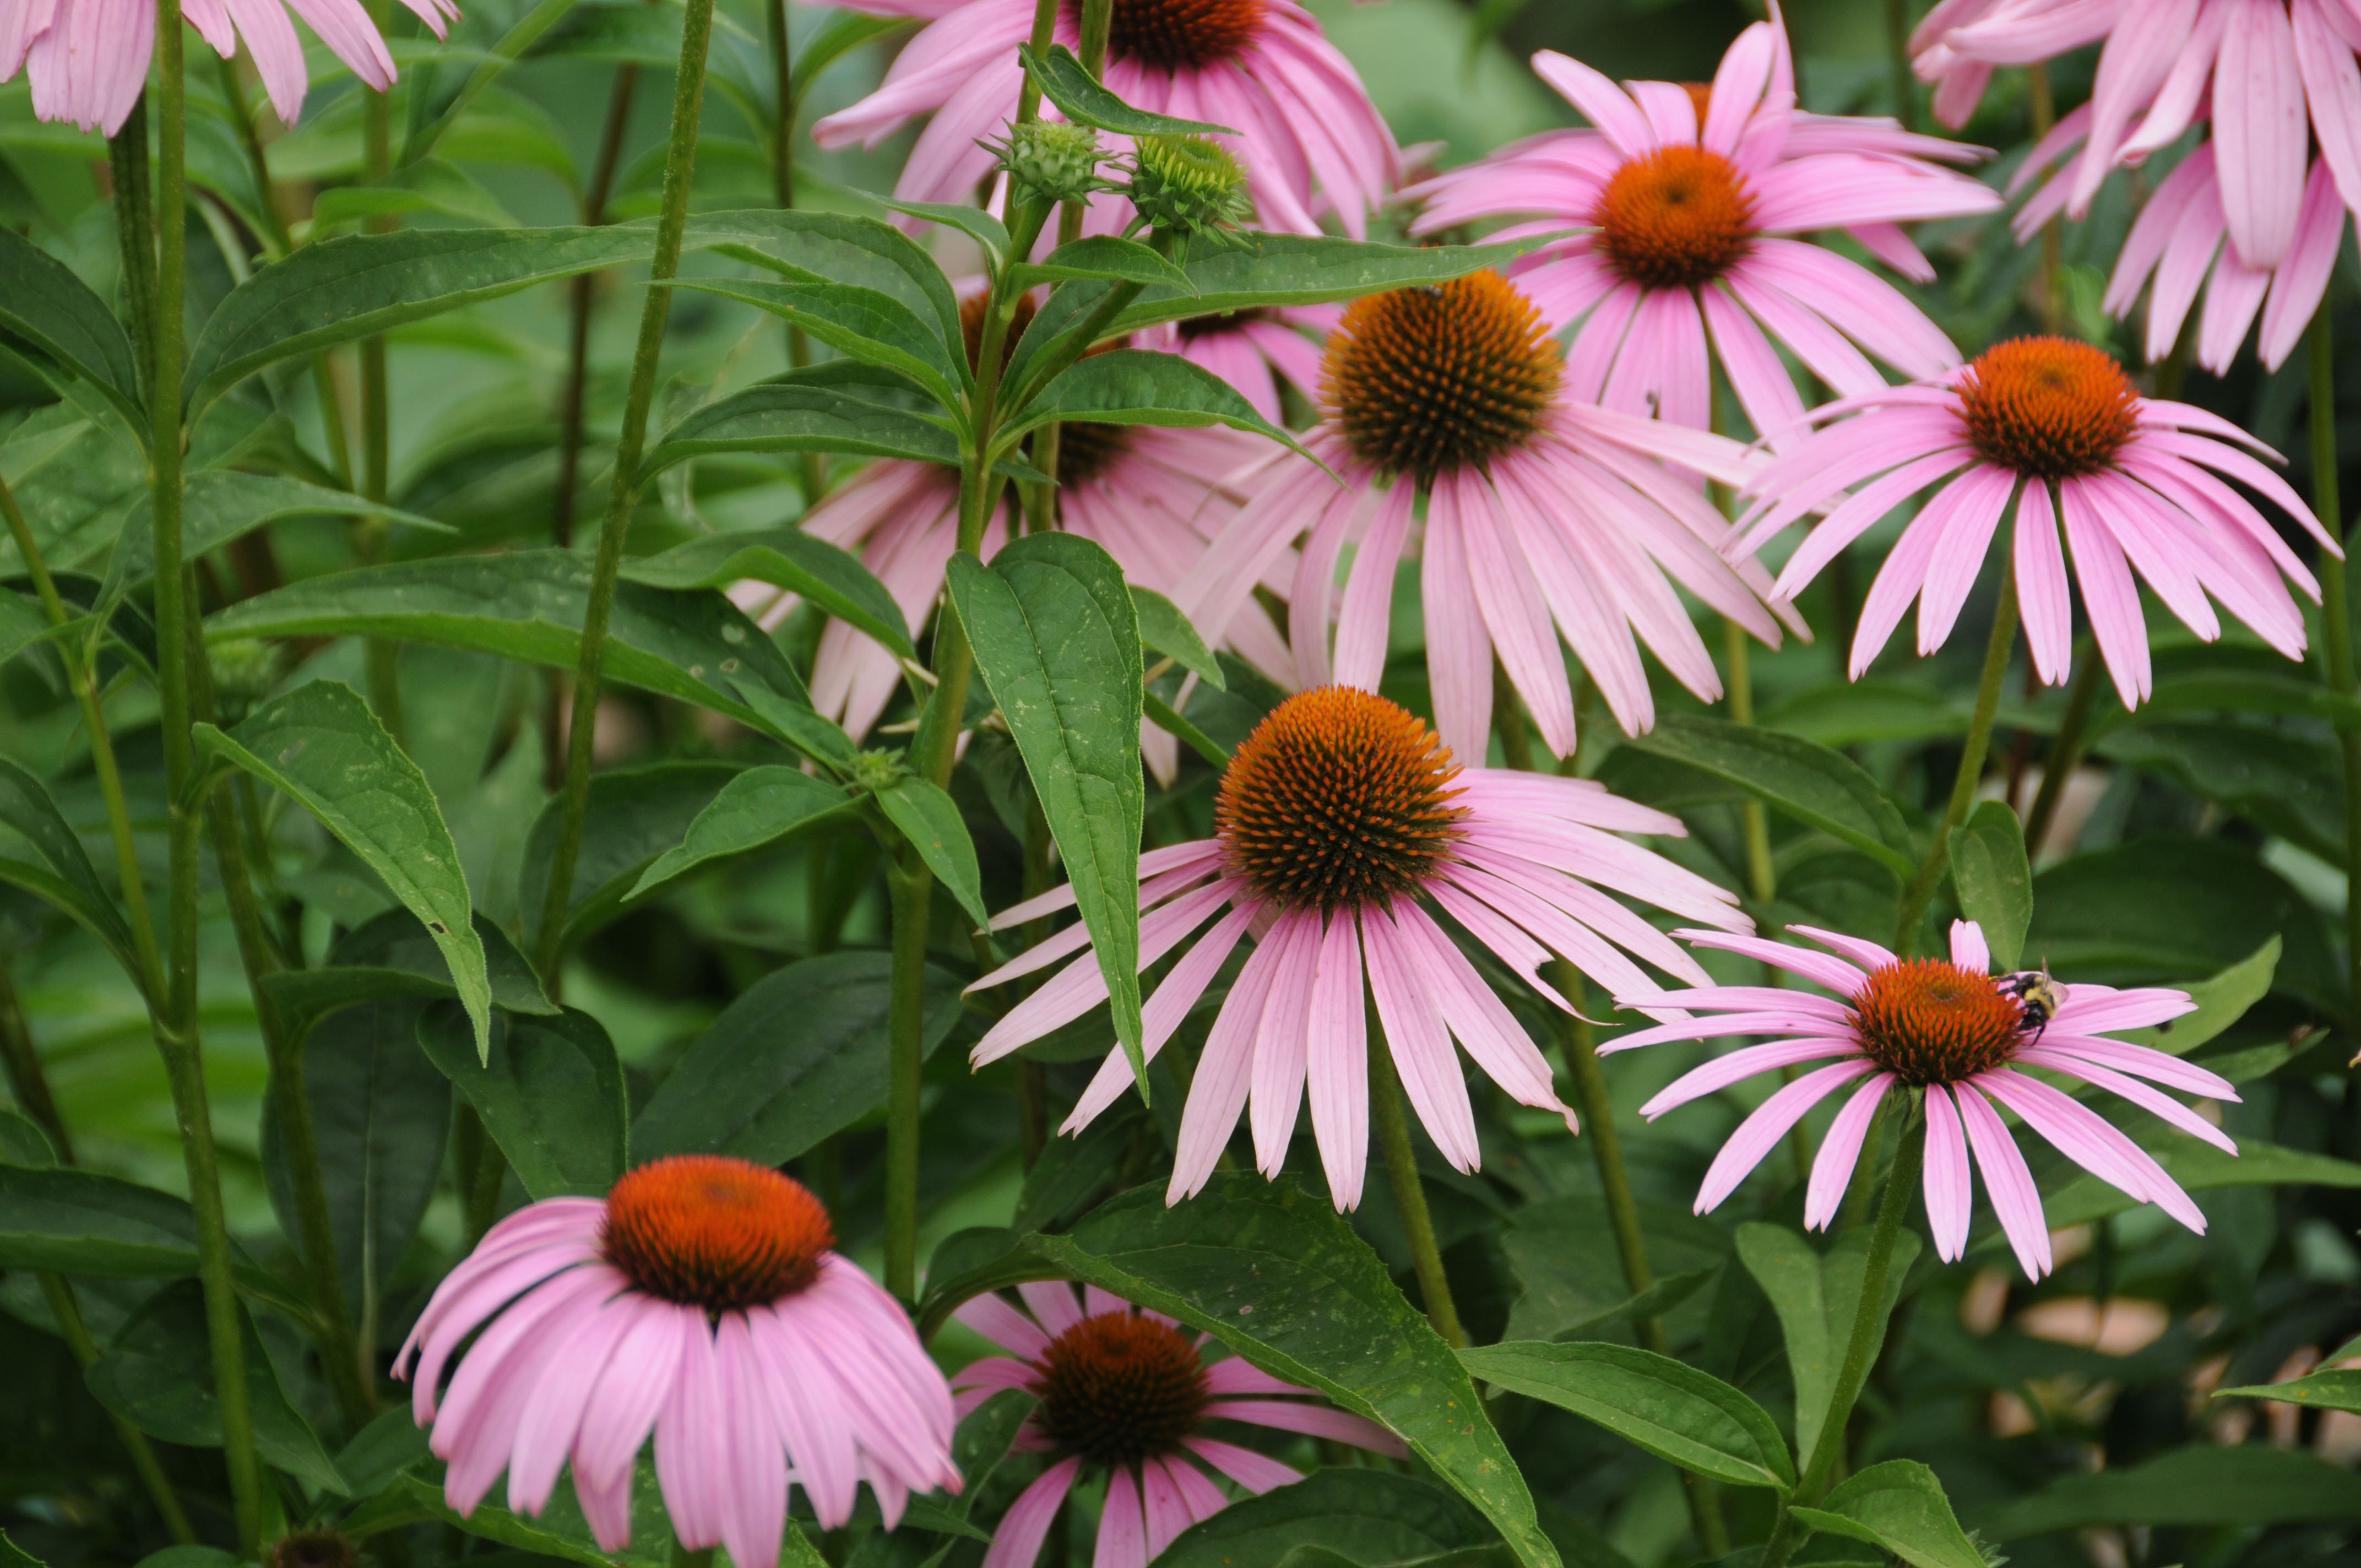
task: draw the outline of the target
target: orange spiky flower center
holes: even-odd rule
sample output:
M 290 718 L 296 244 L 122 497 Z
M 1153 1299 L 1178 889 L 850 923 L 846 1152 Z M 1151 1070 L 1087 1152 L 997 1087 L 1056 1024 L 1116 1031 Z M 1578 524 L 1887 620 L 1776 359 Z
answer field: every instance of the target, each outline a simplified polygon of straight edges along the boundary
M 1145 67 L 1170 71 L 1208 67 L 1238 59 L 1259 38 L 1265 17 L 1265 0 L 1113 0 L 1109 19 L 1108 47 L 1110 58 L 1134 60 Z M 1077 16 L 1079 7 L 1068 0 L 1069 16 Z
M 1697 288 L 1716 280 L 1749 253 L 1755 235 L 1752 200 L 1738 170 L 1722 155 L 1698 147 L 1675 144 L 1628 160 L 1609 181 L 1593 213 L 1597 246 L 1616 271 L 1628 281 L 1647 289 Z M 1701 125 L 1706 112 L 1703 91 L 1692 88 Z
M 1910 959 L 1871 970 L 1864 987 L 1852 1000 L 1855 1026 L 1872 1059 L 1911 1085 L 1956 1083 L 2006 1063 L 2017 1049 L 2026 1020 L 2020 1003 L 1991 976 L 1975 973 L 1941 959 Z
M 1414 474 L 1422 484 L 1443 472 L 1478 465 L 1523 444 L 1538 431 L 1559 389 L 1564 359 L 1539 313 L 1523 292 L 1497 272 L 1480 272 L 1437 286 L 1420 286 L 1361 298 L 1349 306 L 1329 340 L 1323 364 L 1322 395 L 1356 454 L 1387 474 Z
M 1210 1396 L 1203 1361 L 1187 1337 L 1170 1324 L 1126 1310 L 1091 1315 L 1055 1336 L 1041 1359 L 1041 1371 L 1032 1388 L 1039 1399 L 1038 1424 L 1059 1450 L 1106 1466 L 1132 1465 L 1146 1458 L 1174 1453 L 1200 1423 Z
M 635 1285 L 653 1296 L 720 1312 L 769 1303 L 806 1289 L 816 1281 L 823 1258 L 836 1240 L 826 1209 L 805 1186 L 774 1169 L 728 1156 L 686 1155 L 661 1158 L 626 1172 L 609 1194 L 601 1240 L 603 1255 Z
M 2136 429 L 2137 398 L 2129 379 L 2111 355 L 2093 345 L 2053 336 L 2031 336 L 1994 345 L 1971 363 L 1958 384 L 1961 413 L 1972 448 L 1991 462 L 2030 478 L 2053 481 L 2094 473 L 2110 466 Z
M 1451 751 L 1424 723 L 1389 699 L 1349 686 L 1328 686 L 1297 694 L 1270 712 L 1237 750 L 1223 779 L 1215 806 L 1215 825 L 1230 871 L 1264 896 L 1284 906 L 1308 905 L 1328 912 L 1383 905 L 1421 888 L 1465 836 Z

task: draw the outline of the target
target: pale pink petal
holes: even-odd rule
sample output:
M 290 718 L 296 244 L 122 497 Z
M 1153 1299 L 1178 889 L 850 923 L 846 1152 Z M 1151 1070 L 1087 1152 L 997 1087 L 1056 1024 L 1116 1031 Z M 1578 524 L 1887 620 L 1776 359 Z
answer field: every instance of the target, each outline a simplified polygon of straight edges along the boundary
M 1855 1091 L 1832 1121 L 1812 1165 L 1806 1193 L 1805 1222 L 1807 1229 L 1823 1230 L 1835 1219 L 1850 1183 L 1868 1129 L 1895 1079 L 1890 1072 L 1874 1073 Z

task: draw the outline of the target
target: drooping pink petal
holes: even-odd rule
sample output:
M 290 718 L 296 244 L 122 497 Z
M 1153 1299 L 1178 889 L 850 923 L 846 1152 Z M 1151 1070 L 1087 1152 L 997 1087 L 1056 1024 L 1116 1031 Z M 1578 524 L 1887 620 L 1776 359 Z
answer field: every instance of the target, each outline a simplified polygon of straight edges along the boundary
M 1815 1157 L 1807 1185 L 1805 1221 L 1807 1229 L 1823 1230 L 1836 1218 L 1850 1182 L 1868 1130 L 1895 1080 L 1890 1072 L 1873 1073 L 1855 1091 L 1832 1121 Z
M 1775 1091 L 1742 1123 L 1715 1157 L 1693 1207 L 1700 1214 L 1711 1212 L 1731 1194 L 1762 1160 L 1812 1108 L 1835 1091 L 1874 1071 L 1874 1064 L 1863 1058 L 1839 1061 L 1810 1072 Z
M 2053 1265 L 2048 1225 L 2041 1208 L 2038 1192 L 2018 1147 L 1996 1112 L 1971 1084 L 1954 1085 L 1951 1091 L 1971 1149 L 2009 1243 L 2028 1279 L 2038 1281 L 2051 1271 Z
M 995 1529 L 981 1568 L 1032 1568 L 1060 1508 L 1078 1477 L 1082 1460 L 1070 1456 L 1052 1464 L 1021 1492 Z
M 1927 1129 L 1924 1155 L 1923 1194 L 1938 1258 L 1952 1263 L 1963 1255 L 1971 1226 L 1972 1190 L 1969 1153 L 1958 1111 L 1947 1086 L 1929 1085 L 1923 1095 Z

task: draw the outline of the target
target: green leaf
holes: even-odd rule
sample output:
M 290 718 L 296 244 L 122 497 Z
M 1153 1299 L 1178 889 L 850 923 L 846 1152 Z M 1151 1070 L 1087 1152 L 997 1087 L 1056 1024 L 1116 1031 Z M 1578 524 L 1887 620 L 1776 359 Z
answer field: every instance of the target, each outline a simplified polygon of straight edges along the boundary
M 1784 1495 L 1795 1486 L 1796 1473 L 1774 1421 L 1746 1395 L 1702 1371 L 1643 1348 L 1595 1342 L 1516 1342 L 1460 1351 L 1460 1361 L 1477 1380 L 1548 1402 L 1595 1421 L 1674 1465 L 1733 1485 L 1770 1488 Z
M 1269 422 L 1237 391 L 1211 372 L 1176 355 L 1143 350 L 1117 349 L 1084 357 L 1060 372 L 1003 427 L 1003 441 L 1052 421 L 1190 428 L 1218 424 L 1266 436 L 1299 451 L 1302 450 L 1290 433 Z
M 1195 286 L 1184 269 L 1147 245 L 1113 236 L 1095 236 L 1061 245 L 1039 262 L 1020 263 L 1011 270 L 1012 287 L 1027 288 L 1041 282 L 1071 280 L 1095 280 L 1133 282 L 1145 286 L 1161 286 L 1187 295 L 1195 293 Z
M 2361 1189 L 2361 1164 L 2249 1138 L 2239 1138 L 2239 1153 L 2235 1156 L 2176 1132 L 2160 1134 L 2147 1150 L 2181 1188 L 2192 1191 L 2232 1187 L 2313 1186 L 2343 1190 Z M 2054 1226 L 2085 1223 L 2138 1207 L 2140 1203 L 2094 1175 L 2079 1175 L 2044 1200 L 2045 1215 Z M 1999 1236 L 1978 1236 L 1981 1244 L 1997 1245 Z
M 336 1465 L 345 1478 L 346 1494 L 357 1498 L 368 1498 L 385 1488 L 401 1472 L 429 1455 L 429 1429 L 419 1427 L 405 1402 L 380 1413 L 350 1440 L 335 1457 Z
M 1075 534 L 1040 532 L 1005 545 L 989 569 L 968 554 L 952 556 L 948 585 L 983 675 L 1018 747 L 1069 875 L 1112 1002 L 1115 1026 L 1145 1101 L 1149 1095 L 1144 1065 L 1138 975 L 1138 854 L 1146 803 L 1138 736 L 1143 711 L 1137 616 L 1119 568 L 1102 547 Z
M 84 1370 L 84 1382 L 102 1406 L 149 1435 L 186 1446 L 220 1448 L 224 1441 L 202 1287 L 192 1279 L 159 1291 L 126 1322 L 103 1355 Z M 342 1494 L 346 1481 L 307 1422 L 290 1404 L 253 1325 L 242 1309 L 237 1316 L 244 1344 L 244 1367 L 256 1446 L 265 1461 L 314 1489 Z
M 1529 1203 L 1515 1210 L 1499 1245 L 1520 1287 L 1503 1337 L 1522 1340 L 1550 1340 L 1588 1334 L 1591 1329 L 1629 1314 L 1631 1306 L 1612 1220 L 1603 1198 L 1574 1194 Z M 1662 1275 L 1657 1284 L 1679 1289 L 1674 1280 L 1708 1276 L 1730 1256 L 1730 1235 L 1717 1223 L 1692 1214 L 1687 1206 L 1641 1199 L 1636 1208 L 1653 1266 Z M 1661 1298 L 1658 1311 L 1673 1305 Z
M 1129 587 L 1140 625 L 1143 647 L 1171 659 L 1217 690 L 1227 690 L 1219 663 L 1186 616 L 1164 595 L 1134 584 Z
M 2025 934 L 2032 914 L 2032 874 L 2018 817 L 2004 801 L 1986 801 L 1979 803 L 1949 839 L 1949 862 L 1961 916 L 1980 925 L 1998 972 L 2019 970 Z
M 2001 1541 L 2103 1524 L 2250 1528 L 2313 1521 L 2347 1521 L 2361 1514 L 2361 1476 L 2302 1449 L 2284 1449 L 2260 1442 L 2224 1445 L 2200 1442 L 2138 1464 L 2069 1475 L 2031 1495 L 2002 1507 L 1981 1520 L 1983 1534 Z
M 689 233 L 722 253 L 807 283 L 830 283 L 885 293 L 917 316 L 933 318 L 939 341 L 946 345 L 963 343 L 958 300 L 941 269 L 929 253 L 894 225 L 871 217 L 795 210 L 749 209 L 700 214 L 690 221 Z
M 1864 1541 L 1894 1554 L 1913 1568 L 1986 1568 L 1984 1554 L 1960 1528 L 1937 1475 L 1923 1464 L 1908 1460 L 1892 1460 L 1865 1468 L 1833 1489 L 1817 1508 L 1796 1508 L 1796 1518 L 1810 1528 Z
M 456 999 L 458 992 L 442 951 L 418 919 L 404 908 L 387 910 L 338 941 L 325 967 L 276 971 L 263 976 L 261 985 L 280 1011 L 291 1036 L 299 1039 L 320 1021 L 346 1007 L 405 999 Z M 511 1011 L 543 1014 L 555 1014 L 529 964 L 502 929 L 478 909 L 473 915 L 473 927 L 484 948 L 492 1004 Z
M 2361 1370 L 2333 1369 L 2271 1385 L 2237 1387 L 2215 1390 L 2212 1398 L 2248 1398 L 2280 1401 L 2304 1407 L 2361 1413 Z
M 5 225 L 0 225 L 0 326 L 24 340 L 74 376 L 89 383 L 122 413 L 133 432 L 144 432 L 147 422 L 139 394 L 137 357 L 127 335 L 107 305 L 72 269 Z
M 19 593 L 0 590 L 0 664 L 4 664 L 28 647 L 52 634 L 53 628 L 40 608 Z
M 469 894 L 456 846 L 426 777 L 392 740 L 358 694 L 340 682 L 314 681 L 269 700 L 229 732 L 200 724 L 195 732 L 200 751 L 232 763 L 293 797 L 381 878 L 393 895 L 422 921 L 439 947 L 475 1028 L 478 1050 L 488 1048 L 490 995 L 484 948 L 474 930 Z
M 955 228 L 978 242 L 994 266 L 1005 256 L 1012 239 L 997 216 L 974 206 L 959 204 L 885 200 L 881 204 L 892 211 Z
M 475 1109 L 530 1197 L 536 1200 L 563 1195 L 604 1196 L 626 1167 L 629 1115 L 621 1066 L 604 1029 L 590 1015 L 569 1009 L 547 1018 L 496 1014 L 489 1050 L 481 1058 L 470 1047 L 453 1008 L 442 1003 L 429 1009 L 419 1022 L 418 1036 L 428 1056 Z
M 570 948 L 619 913 L 656 859 L 681 845 L 697 820 L 741 770 L 728 762 L 683 761 L 599 773 L 591 779 L 564 932 L 564 944 Z M 520 905 L 537 928 L 544 906 L 563 806 L 561 795 L 546 800 L 527 836 L 520 875 Z
M 620 1551 L 609 1554 L 599 1547 L 583 1517 L 571 1482 L 556 1486 L 543 1514 L 530 1519 L 519 1516 L 489 1497 L 464 1518 L 445 1503 L 440 1465 L 421 1466 L 421 1471 L 402 1474 L 392 1482 L 379 1501 L 388 1507 L 380 1520 L 372 1520 L 370 1531 L 419 1522 L 435 1522 L 536 1558 L 572 1563 L 586 1568 L 664 1568 L 673 1555 L 673 1543 L 650 1464 L 643 1459 L 634 1478 L 631 1541 Z
M 837 281 L 683 280 L 677 287 L 736 301 L 783 318 L 848 357 L 898 373 L 951 410 L 960 407 L 968 375 L 963 354 L 955 356 L 942 331 L 893 294 Z
M 170 1278 L 194 1276 L 197 1271 L 194 1218 L 186 1201 L 116 1178 L 69 1168 L 38 1168 L 0 1165 L 0 1268 L 44 1269 L 105 1278 Z
M 741 994 L 682 1055 L 639 1114 L 632 1127 L 632 1148 L 642 1161 L 681 1153 L 723 1153 L 774 1166 L 796 1157 L 881 1104 L 886 1090 L 891 957 L 877 951 L 845 951 L 807 959 L 774 970 Z M 958 981 L 931 966 L 926 972 L 922 1040 L 929 1054 L 948 1037 L 961 1014 Z
M 305 1096 L 310 1104 L 345 1300 L 357 1321 L 374 1321 L 373 1304 L 407 1253 L 439 1181 L 451 1113 L 449 1084 L 418 1049 L 416 1025 L 426 1002 L 407 998 L 342 1011 L 313 1031 L 302 1047 Z M 259 1155 L 271 1201 L 286 1234 L 301 1234 L 276 1095 L 265 1101 Z
M 736 689 L 747 707 L 751 725 L 841 775 L 851 772 L 857 763 L 858 751 L 841 726 L 819 715 L 807 700 L 795 700 L 742 681 Z
M 731 778 L 690 823 L 682 840 L 652 861 L 623 898 L 636 900 L 661 884 L 708 862 L 779 843 L 839 820 L 854 804 L 852 797 L 835 785 L 786 765 L 767 765 L 751 769 Z
M 1230 751 L 1213 740 L 1150 689 L 1143 692 L 1143 709 L 1146 719 L 1189 746 L 1216 769 L 1226 768 L 1232 759 Z
M 451 525 L 353 494 L 283 476 L 211 468 L 189 476 L 183 494 L 183 547 L 189 560 L 270 523 L 297 516 L 343 516 L 380 518 L 439 534 L 456 533 Z M 145 497 L 132 508 L 108 563 L 108 583 L 137 581 L 152 571 L 152 512 Z
M 414 115 L 398 162 L 409 166 L 428 156 L 514 62 L 570 13 L 577 0 L 542 0 L 511 23 L 450 103 L 431 122 Z M 453 156 L 462 156 L 461 149 L 454 148 Z
M 621 570 L 627 579 L 667 589 L 724 588 L 740 580 L 753 579 L 788 589 L 864 632 L 899 656 L 914 659 L 917 656 L 900 610 L 891 594 L 857 557 L 797 528 L 712 535 L 689 541 L 662 554 L 627 563 Z
M 697 456 L 733 452 L 765 453 L 827 452 L 954 466 L 961 460 L 958 441 L 942 423 L 906 409 L 859 395 L 861 389 L 800 378 L 759 384 L 700 408 L 664 433 L 643 459 L 642 484 L 675 465 Z
M 2203 980 L 2180 982 L 2179 987 L 2198 1004 L 2193 1012 L 2151 1027 L 2123 1032 L 2119 1037 L 2181 1057 L 2215 1038 L 2268 994 L 2282 948 L 2282 940 L 2275 935 L 2246 959 Z
M 1781 1225 L 1752 1222 L 1739 1228 L 1735 1241 L 1739 1256 L 1770 1299 L 1782 1325 L 1795 1391 L 1796 1448 L 1806 1455 L 1812 1452 L 1832 1399 L 1857 1315 L 1869 1242 L 1869 1226 L 1849 1230 L 1822 1255 L 1800 1234 Z M 1921 1243 L 1915 1232 L 1901 1232 L 1887 1274 L 1877 1343 L 1872 1348 L 1872 1363 Z
M 1355 1563 L 1389 1564 L 1493 1542 L 1497 1536 L 1482 1517 L 1446 1487 L 1421 1476 L 1355 1466 L 1316 1469 L 1302 1481 L 1240 1500 L 1180 1534 L 1157 1560 L 1157 1568 L 1274 1568 L 1301 1546 L 1326 1547 Z
M 2344 791 L 2334 740 L 2249 722 L 2192 719 L 2159 723 L 2144 719 L 2108 734 L 2092 749 L 2103 759 L 2156 773 L 2342 868 L 2346 855 Z
M 102 882 L 82 842 L 38 778 L 14 762 L 0 757 L 0 822 L 27 840 L 48 863 L 46 870 L 0 856 L 0 881 L 18 885 L 56 905 L 105 944 L 137 987 L 146 989 L 130 926 L 115 904 L 114 893 Z
M 1686 764 L 1727 784 L 1806 825 L 1866 853 L 1905 880 L 1916 874 L 1918 861 L 1909 828 L 1894 799 L 1857 764 L 1832 750 L 1791 735 L 1703 718 L 1668 714 L 1648 734 L 1623 738 L 1621 746 Z
M 1291 1383 L 1318 1389 L 1343 1408 L 1380 1421 L 1404 1440 L 1420 1461 L 1482 1511 L 1529 1568 L 1557 1568 L 1557 1553 L 1537 1524 L 1532 1496 L 1455 1355 L 1397 1288 L 1382 1261 L 1332 1207 L 1293 1177 L 1268 1183 L 1253 1171 L 1217 1172 L 1198 1198 L 1169 1209 L 1157 1184 L 1133 1190 L 1087 1215 L 1069 1234 L 1028 1236 L 1026 1245 L 1057 1271 L 1115 1292 L 1213 1335 L 1257 1367 Z
M 230 606 L 207 619 L 206 636 L 214 642 L 244 637 L 370 636 L 467 649 L 567 670 L 576 668 L 591 573 L 591 563 L 566 551 L 533 550 L 445 558 L 354 570 L 307 580 Z M 604 678 L 707 707 L 760 728 L 763 722 L 739 693 L 741 684 L 753 682 L 809 710 L 802 682 L 777 646 L 718 591 L 675 592 L 627 582 L 619 585 L 611 610 Z
M 1068 120 L 1125 136 L 1240 135 L 1235 128 L 1151 113 L 1132 107 L 1093 78 L 1071 50 L 1061 44 L 1051 44 L 1045 57 L 1025 44 L 1017 51 L 1027 74 Z
M 433 212 L 493 228 L 517 229 L 517 220 L 489 190 L 455 164 L 439 158 L 427 158 L 395 170 L 380 181 L 324 190 L 314 200 L 312 217 L 315 234 L 324 226 L 382 214 Z
M 56 1154 L 48 1135 L 40 1125 L 16 1111 L 0 1112 L 0 1163 L 33 1168 L 51 1168 L 57 1165 Z
M 47 1568 L 42 1560 L 31 1556 L 7 1537 L 5 1531 L 0 1531 L 0 1568 Z M 235 1563 L 237 1559 L 227 1553 L 217 1553 L 228 1563 Z
M 979 929 L 988 927 L 991 918 L 983 900 L 980 872 L 973 842 L 956 804 L 945 790 L 922 778 L 907 774 L 873 794 L 879 808 L 918 853 L 935 877 L 948 888 Z
M 1193 251 L 1181 265 L 1195 289 L 1194 294 L 1152 287 L 1115 316 L 1103 335 L 1118 338 L 1150 325 L 1185 318 L 1265 308 L 1345 301 L 1380 291 L 1444 282 L 1476 271 L 1500 268 L 1555 237 L 1545 234 L 1509 243 L 1468 247 L 1387 245 L 1328 236 L 1307 236 L 1259 232 L 1235 236 L 1235 244 Z
M 653 252 L 653 227 L 630 225 L 533 229 L 407 229 L 391 234 L 344 236 L 312 244 L 259 270 L 224 298 L 192 344 L 182 386 L 190 422 L 235 382 L 272 364 L 509 293 L 544 281 L 645 259 Z
M 818 75 L 851 50 L 913 24 L 908 17 L 895 16 L 876 16 L 849 10 L 833 12 L 792 62 L 792 92 L 799 104 Z

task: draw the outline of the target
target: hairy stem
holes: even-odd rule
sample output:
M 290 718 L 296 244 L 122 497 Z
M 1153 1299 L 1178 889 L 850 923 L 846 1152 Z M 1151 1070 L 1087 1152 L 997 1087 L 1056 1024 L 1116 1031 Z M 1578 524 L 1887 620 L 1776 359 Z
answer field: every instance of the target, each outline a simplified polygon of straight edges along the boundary
M 1465 1347 L 1468 1342 L 1451 1293 L 1417 1166 L 1402 1089 L 1381 1028 L 1372 1028 L 1367 1045 L 1369 1081 L 1369 1114 L 1412 1256 L 1414 1273 L 1431 1325 L 1454 1349 Z
M 899 844 L 887 873 L 891 902 L 893 986 L 889 1004 L 889 1060 L 884 1281 L 888 1290 L 906 1300 L 916 1300 L 925 961 L 929 935 L 933 879 L 915 850 Z M 916 974 L 917 984 L 904 981 Z
M 2332 538 L 2343 543 L 2345 531 L 2339 493 L 2333 328 L 2329 301 L 2324 295 L 2310 330 L 2310 414 L 2314 513 Z M 2337 694 L 2354 696 L 2356 684 L 2354 638 L 2345 561 L 2334 554 L 2323 551 L 2319 564 L 2323 593 L 2323 653 L 2329 685 Z M 2361 867 L 2361 727 L 2341 720 L 2336 727 L 2344 776 L 2348 867 Z M 2361 985 L 2361 897 L 2348 896 L 2346 912 L 2348 978 Z M 2361 1005 L 2361 989 L 2356 989 L 2356 1005 Z
M 2013 652 L 2018 617 L 2013 548 L 2004 558 L 1997 606 L 1970 727 L 1945 815 L 1937 826 L 1933 845 L 1900 905 L 1895 941 L 1896 951 L 1905 957 L 1916 950 L 1929 902 L 1949 863 L 1949 834 L 1965 819 L 1981 780 L 2006 672 Z
M 714 0 L 686 0 L 658 227 L 607 507 L 603 517 L 582 630 L 559 822 L 535 951 L 535 965 L 545 983 L 555 983 L 588 807 L 588 793 L 608 625 L 624 544 L 640 488 L 639 475 L 671 297 L 670 280 L 677 271 L 694 166 Z
M 571 545 L 584 434 L 589 327 L 595 293 L 595 274 L 584 272 L 569 280 L 568 366 L 561 409 L 560 460 L 553 494 L 552 543 L 561 549 Z M 581 204 L 580 222 L 586 226 L 603 225 L 635 93 L 638 66 L 628 60 L 618 67 L 611 89 L 598 151 Z

